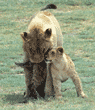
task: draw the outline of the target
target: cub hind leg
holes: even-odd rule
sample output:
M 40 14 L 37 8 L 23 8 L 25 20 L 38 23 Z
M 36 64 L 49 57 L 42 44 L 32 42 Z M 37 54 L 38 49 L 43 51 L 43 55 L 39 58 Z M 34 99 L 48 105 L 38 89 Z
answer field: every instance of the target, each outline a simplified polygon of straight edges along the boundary
M 84 93 L 82 88 L 81 81 L 76 71 L 72 71 L 72 75 L 71 73 L 70 77 L 72 80 L 75 86 L 78 98 L 80 96 L 83 98 L 87 97 Z

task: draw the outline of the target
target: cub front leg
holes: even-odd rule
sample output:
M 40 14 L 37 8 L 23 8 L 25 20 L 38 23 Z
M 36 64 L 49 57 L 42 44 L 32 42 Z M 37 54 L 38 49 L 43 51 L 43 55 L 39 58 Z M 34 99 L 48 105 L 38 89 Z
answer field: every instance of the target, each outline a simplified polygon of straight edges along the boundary
M 82 88 L 81 81 L 76 71 L 73 71 L 70 77 L 71 77 L 72 80 L 75 85 L 76 90 L 78 98 L 80 96 L 83 98 L 87 97 L 84 93 Z
M 61 89 L 61 82 L 60 78 L 58 78 L 58 71 L 56 69 L 57 72 L 53 72 L 56 70 L 53 70 L 53 67 L 51 71 L 52 73 L 53 83 L 55 95 L 55 98 L 59 99 L 62 98 Z
M 47 97 L 54 96 L 54 92 L 53 81 L 51 74 L 49 73 L 46 78 L 45 91 L 46 98 Z
M 45 88 L 45 96 L 47 97 L 54 96 L 54 90 L 53 85 L 53 81 L 50 69 L 51 66 L 49 62 L 47 65 L 47 74 Z

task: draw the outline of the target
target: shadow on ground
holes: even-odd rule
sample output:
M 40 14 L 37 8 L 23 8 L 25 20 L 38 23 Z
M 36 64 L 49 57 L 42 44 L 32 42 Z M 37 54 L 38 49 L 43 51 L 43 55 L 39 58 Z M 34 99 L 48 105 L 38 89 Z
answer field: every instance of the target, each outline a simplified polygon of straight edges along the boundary
M 4 102 L 12 104 L 15 104 L 23 102 L 24 98 L 23 95 L 19 94 L 8 94 L 4 96 L 3 99 Z
M 4 96 L 2 96 L 1 100 L 3 100 L 3 103 L 8 103 L 13 105 L 19 103 L 26 103 L 30 100 L 31 102 L 35 102 L 37 100 L 35 99 L 30 99 L 29 97 L 28 101 L 27 99 L 24 99 L 24 95 L 20 94 L 14 94 L 16 93 L 12 94 L 4 94 Z M 68 88 L 62 91 L 63 92 L 64 92 L 70 89 L 71 88 Z M 40 96 L 39 99 L 42 99 Z M 45 98 L 44 100 L 46 101 Z M 63 95 L 63 97 L 64 97 L 64 96 Z
M 38 99 L 30 98 L 26 98 L 25 100 L 24 95 L 18 94 L 6 94 L 8 95 L 4 95 L 3 99 L 2 97 L 4 103 L 8 103 L 14 105 L 12 104 L 23 103 L 28 103 L 29 101 L 29 100 L 33 103 Z M 40 97 L 38 97 L 41 99 L 44 99 Z

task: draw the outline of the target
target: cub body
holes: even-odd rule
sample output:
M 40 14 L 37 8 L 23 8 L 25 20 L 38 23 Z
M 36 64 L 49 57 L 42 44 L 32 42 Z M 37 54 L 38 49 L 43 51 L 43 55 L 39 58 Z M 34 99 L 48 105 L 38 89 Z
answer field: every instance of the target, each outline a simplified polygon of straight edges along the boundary
M 52 79 L 54 81 L 52 81 L 53 83 L 55 95 L 56 98 L 60 98 L 62 97 L 61 90 L 61 82 L 63 82 L 67 80 L 69 78 L 71 78 L 73 82 L 75 85 L 76 90 L 77 92 L 77 96 L 86 97 L 86 96 L 83 91 L 82 88 L 80 79 L 75 69 L 74 63 L 73 62 L 70 57 L 66 54 L 64 53 L 64 49 L 61 47 L 56 48 L 58 49 L 52 49 L 48 54 L 47 59 L 50 60 L 51 60 L 51 67 L 50 67 Z M 48 86 L 46 85 L 46 94 L 48 95 L 50 91 L 47 91 L 48 90 Z M 48 79 L 47 77 L 47 81 L 50 81 Z M 50 82 L 46 82 L 48 83 Z

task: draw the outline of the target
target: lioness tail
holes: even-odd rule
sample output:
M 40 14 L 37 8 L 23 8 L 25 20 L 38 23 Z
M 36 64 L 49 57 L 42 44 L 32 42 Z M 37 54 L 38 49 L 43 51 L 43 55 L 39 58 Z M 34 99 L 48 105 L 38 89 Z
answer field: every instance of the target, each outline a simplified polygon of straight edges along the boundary
M 46 7 L 41 9 L 41 11 L 48 9 L 57 9 L 57 6 L 53 4 L 50 4 L 46 6 Z

